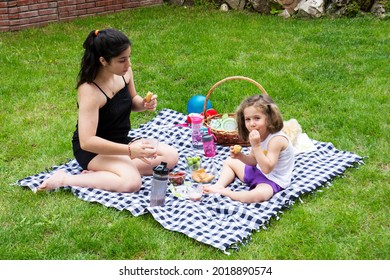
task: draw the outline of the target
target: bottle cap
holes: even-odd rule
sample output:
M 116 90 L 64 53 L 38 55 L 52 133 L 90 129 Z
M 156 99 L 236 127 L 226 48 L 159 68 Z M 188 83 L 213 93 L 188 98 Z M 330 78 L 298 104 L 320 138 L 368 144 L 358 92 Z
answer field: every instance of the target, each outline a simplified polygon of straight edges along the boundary
M 191 120 L 193 124 L 198 124 L 202 123 L 203 119 L 200 117 L 195 116 L 191 116 Z
M 161 175 L 168 175 L 169 171 L 170 170 L 166 167 L 167 163 L 165 162 L 161 162 L 161 164 L 153 168 L 154 173 Z
M 205 142 L 209 142 L 213 141 L 213 139 L 212 135 L 208 134 L 207 135 L 203 135 L 202 137 L 202 141 Z
M 209 129 L 206 127 L 202 127 L 201 129 L 202 135 L 208 135 L 209 133 Z

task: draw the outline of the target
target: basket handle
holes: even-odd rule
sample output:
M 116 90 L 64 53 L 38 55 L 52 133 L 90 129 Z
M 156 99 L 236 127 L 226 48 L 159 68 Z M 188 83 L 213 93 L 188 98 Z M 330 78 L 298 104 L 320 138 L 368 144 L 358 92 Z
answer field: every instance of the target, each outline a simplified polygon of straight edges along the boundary
M 204 115 L 206 118 L 207 105 L 209 98 L 216 87 L 225 82 L 231 80 L 244 80 L 249 82 L 253 84 L 259 88 L 263 94 L 269 95 L 268 94 L 266 91 L 259 83 L 252 79 L 247 77 L 241 76 L 231 76 L 226 78 L 225 78 L 214 84 L 208 92 L 204 103 Z

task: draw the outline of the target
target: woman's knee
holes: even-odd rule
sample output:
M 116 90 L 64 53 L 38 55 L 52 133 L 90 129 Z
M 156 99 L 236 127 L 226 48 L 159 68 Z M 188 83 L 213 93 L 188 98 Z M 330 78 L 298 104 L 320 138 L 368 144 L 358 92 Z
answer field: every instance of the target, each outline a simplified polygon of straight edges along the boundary
M 118 192 L 129 193 L 131 193 L 139 191 L 142 185 L 142 181 L 141 177 L 137 178 L 122 178 L 120 185 L 118 187 Z
M 166 163 L 167 161 L 167 166 L 169 169 L 173 169 L 177 164 L 179 159 L 179 154 L 177 150 L 171 146 L 168 146 L 164 148 L 164 154 L 163 156 Z

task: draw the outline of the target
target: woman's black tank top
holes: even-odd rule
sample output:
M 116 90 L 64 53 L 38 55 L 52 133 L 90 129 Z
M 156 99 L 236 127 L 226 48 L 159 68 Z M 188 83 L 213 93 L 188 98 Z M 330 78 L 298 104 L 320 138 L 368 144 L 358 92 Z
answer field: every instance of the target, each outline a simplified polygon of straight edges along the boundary
M 128 84 L 122 76 L 125 83 L 125 86 L 110 99 L 106 94 L 97 84 L 93 82 L 106 97 L 107 101 L 105 105 L 99 109 L 99 116 L 97 130 L 96 135 L 105 139 L 119 143 L 127 143 L 128 139 L 127 136 L 131 128 L 130 117 L 131 111 L 132 101 L 130 93 L 128 89 Z M 73 145 L 79 146 L 78 126 L 76 123 L 76 129 L 73 135 Z

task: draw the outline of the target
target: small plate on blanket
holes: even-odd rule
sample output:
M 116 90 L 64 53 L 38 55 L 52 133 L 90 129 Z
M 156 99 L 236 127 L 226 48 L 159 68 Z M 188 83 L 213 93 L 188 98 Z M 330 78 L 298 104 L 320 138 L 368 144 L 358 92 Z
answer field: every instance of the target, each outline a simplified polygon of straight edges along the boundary
M 171 184 L 169 185 L 169 189 L 173 195 L 179 198 L 186 199 L 188 199 L 188 195 L 187 190 L 188 186 L 191 186 L 191 183 L 189 182 L 184 182 L 184 184 L 176 186 L 175 186 Z

